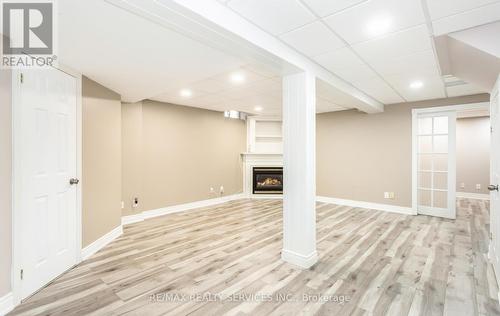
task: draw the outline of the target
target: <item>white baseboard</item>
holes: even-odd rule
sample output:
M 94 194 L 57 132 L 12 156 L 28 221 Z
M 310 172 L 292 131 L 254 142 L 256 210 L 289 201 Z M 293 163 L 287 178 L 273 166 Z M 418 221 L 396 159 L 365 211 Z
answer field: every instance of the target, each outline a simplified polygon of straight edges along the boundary
M 100 250 L 117 238 L 123 233 L 122 225 L 120 225 L 115 228 L 89 245 L 82 249 L 82 260 L 86 260 L 87 259 Z
M 121 222 L 123 226 L 126 225 L 139 222 L 144 220 L 143 212 L 136 214 L 133 215 L 123 216 L 122 215 Z
M 477 199 L 484 200 L 488 200 L 490 199 L 490 195 L 488 194 L 475 193 L 465 192 L 456 192 L 456 197 L 459 198 Z
M 14 303 L 13 296 L 12 292 L 9 292 L 9 293 L 1 297 L 0 298 L 0 316 L 6 315 L 8 313 L 13 310 L 15 306 Z
M 378 210 L 409 215 L 416 215 L 416 212 L 410 207 L 399 206 L 384 204 L 375 203 L 360 201 L 341 199 L 329 197 L 317 196 L 317 201 L 332 204 L 363 208 L 368 209 Z
M 130 224 L 142 221 L 147 219 L 174 213 L 188 210 L 210 206 L 219 204 L 231 201 L 245 198 L 245 196 L 242 192 L 238 194 L 230 195 L 217 198 L 210 199 L 193 202 L 171 206 L 152 210 L 144 211 L 141 213 L 122 217 L 122 225 Z
M 318 261 L 318 255 L 316 251 L 306 256 L 297 253 L 289 250 L 283 249 L 281 253 L 281 256 L 282 260 L 297 266 L 303 269 L 308 269 Z

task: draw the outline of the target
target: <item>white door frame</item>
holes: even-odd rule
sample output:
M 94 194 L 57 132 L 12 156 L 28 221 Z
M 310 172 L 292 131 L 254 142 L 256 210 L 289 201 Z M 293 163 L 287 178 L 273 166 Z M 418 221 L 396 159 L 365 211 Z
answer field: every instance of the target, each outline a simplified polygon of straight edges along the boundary
M 15 68 L 12 72 L 12 166 L 12 251 L 11 274 L 11 283 L 14 307 L 21 302 L 21 292 L 20 269 L 21 262 L 20 253 L 23 251 L 20 248 L 21 232 L 20 218 L 18 208 L 18 201 L 22 198 L 20 195 L 20 178 L 21 174 L 18 170 L 22 168 L 16 158 L 20 152 L 19 143 L 16 136 L 20 133 L 21 125 L 19 121 L 20 97 L 21 90 L 20 81 L 21 70 Z M 81 262 L 82 240 L 82 186 L 83 182 L 82 169 L 82 89 L 82 75 L 76 71 L 60 64 L 57 69 L 75 78 L 76 80 L 76 129 L 77 127 L 76 136 L 76 146 L 77 162 L 76 175 L 80 182 L 76 187 L 77 202 L 76 227 L 76 254 L 75 263 Z
M 418 161 L 417 156 L 417 147 L 418 143 L 417 141 L 418 115 L 424 113 L 429 113 L 449 111 L 455 111 L 455 112 L 471 110 L 489 110 L 490 105 L 489 102 L 483 102 L 479 103 L 475 103 L 456 105 L 447 106 L 443 106 L 424 108 L 418 108 L 412 109 L 412 207 L 414 214 L 418 214 L 418 170 L 417 165 Z M 448 170 L 448 172 L 453 172 L 456 179 L 456 167 L 452 170 Z M 456 187 L 455 192 L 456 194 Z

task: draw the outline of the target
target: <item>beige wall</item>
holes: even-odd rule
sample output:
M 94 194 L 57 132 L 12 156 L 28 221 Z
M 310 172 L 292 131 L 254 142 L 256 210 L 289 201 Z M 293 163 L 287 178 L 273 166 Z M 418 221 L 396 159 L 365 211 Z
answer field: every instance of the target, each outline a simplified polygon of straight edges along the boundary
M 121 185 L 122 181 L 121 172 L 121 99 L 119 95 L 84 76 L 82 84 L 83 132 L 83 209 L 82 213 L 83 231 L 82 243 L 84 247 L 88 245 L 121 224 Z
M 386 106 L 384 113 L 374 114 L 365 114 L 354 110 L 319 114 L 317 118 L 317 195 L 322 196 L 411 207 L 411 156 L 412 152 L 411 141 L 411 108 L 451 105 L 489 101 L 489 94 L 472 96 L 392 105 Z M 395 192 L 395 199 L 384 199 L 383 193 L 387 192 Z
M 240 153 L 245 151 L 246 143 L 246 127 L 244 121 L 225 119 L 220 112 L 206 110 L 151 101 L 142 101 L 142 122 L 136 117 L 141 115 L 140 104 L 123 104 L 123 124 L 124 164 L 131 169 L 124 168 L 123 198 L 125 202 L 124 215 L 134 214 L 142 210 L 148 210 L 217 197 L 220 185 L 224 186 L 226 196 L 242 192 L 242 168 Z M 131 209 L 132 200 L 135 195 L 139 197 L 140 205 L 136 210 Z M 216 194 L 209 193 L 209 187 L 214 187 Z
M 457 182 L 456 186 L 458 192 L 489 194 L 488 188 L 490 175 L 489 172 L 490 159 L 490 121 L 489 117 L 477 117 L 473 118 L 463 118 L 457 120 Z M 481 190 L 476 190 L 476 184 L 481 184 Z M 462 182 L 466 187 L 461 188 Z
M 136 103 L 123 103 L 122 106 L 122 199 L 124 202 L 124 208 L 121 215 L 129 215 L 143 211 L 141 202 L 134 210 L 132 207 L 132 201 L 136 196 L 142 200 L 143 194 L 143 181 L 142 168 L 143 146 L 143 127 L 142 102 Z
M 11 250 L 11 216 L 12 212 L 11 205 L 11 174 L 12 163 L 11 159 L 12 155 L 11 148 L 12 131 L 11 118 L 11 71 L 5 70 L 0 70 L 0 297 L 11 291 L 11 261 L 12 257 Z

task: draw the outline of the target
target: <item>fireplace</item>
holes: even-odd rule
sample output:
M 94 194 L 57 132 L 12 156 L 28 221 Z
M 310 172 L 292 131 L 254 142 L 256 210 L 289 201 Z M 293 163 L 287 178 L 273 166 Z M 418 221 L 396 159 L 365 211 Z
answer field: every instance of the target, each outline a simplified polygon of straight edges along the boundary
M 283 167 L 253 167 L 253 194 L 283 194 Z

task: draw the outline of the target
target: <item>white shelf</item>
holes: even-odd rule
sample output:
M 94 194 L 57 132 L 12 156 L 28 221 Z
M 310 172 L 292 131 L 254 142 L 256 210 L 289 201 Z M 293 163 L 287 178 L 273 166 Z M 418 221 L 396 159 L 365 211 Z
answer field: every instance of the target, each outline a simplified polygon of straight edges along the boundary
M 282 128 L 282 123 L 280 118 L 276 117 L 263 117 L 256 116 L 252 117 L 249 117 L 247 121 L 247 147 L 249 152 L 282 152 L 283 143 Z

